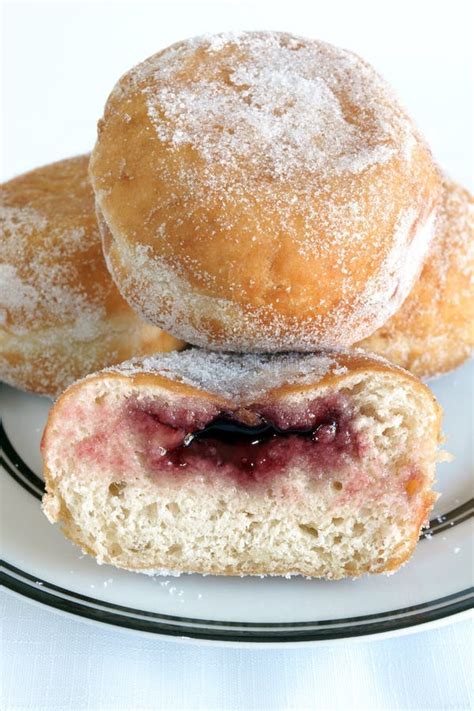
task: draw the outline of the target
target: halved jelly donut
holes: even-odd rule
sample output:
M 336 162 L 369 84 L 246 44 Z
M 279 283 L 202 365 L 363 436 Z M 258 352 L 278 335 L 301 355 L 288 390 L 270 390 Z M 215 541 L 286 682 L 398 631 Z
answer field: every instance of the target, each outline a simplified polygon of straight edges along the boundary
M 300 574 L 335 578 L 396 569 L 410 555 L 436 496 L 431 492 L 441 413 L 430 391 L 414 377 L 380 359 L 357 354 L 334 354 L 261 356 L 220 354 L 195 349 L 127 363 L 81 380 L 63 394 L 51 412 L 43 440 L 47 493 L 43 507 L 50 521 L 61 521 L 64 533 L 100 561 L 131 569 L 224 574 Z

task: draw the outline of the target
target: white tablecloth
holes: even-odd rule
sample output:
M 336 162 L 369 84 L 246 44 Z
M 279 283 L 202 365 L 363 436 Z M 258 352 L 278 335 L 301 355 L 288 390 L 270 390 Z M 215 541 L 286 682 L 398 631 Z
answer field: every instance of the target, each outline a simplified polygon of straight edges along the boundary
M 29 710 L 92 711 L 134 709 L 222 711 L 226 710 L 335 709 L 361 711 L 397 709 L 428 710 L 448 709 L 467 711 L 474 705 L 472 621 L 464 620 L 439 628 L 390 639 L 310 646 L 297 649 L 240 649 L 164 641 L 63 616 L 3 591 L 0 598 L 3 621 L 3 677 L 1 707 L 4 711 Z

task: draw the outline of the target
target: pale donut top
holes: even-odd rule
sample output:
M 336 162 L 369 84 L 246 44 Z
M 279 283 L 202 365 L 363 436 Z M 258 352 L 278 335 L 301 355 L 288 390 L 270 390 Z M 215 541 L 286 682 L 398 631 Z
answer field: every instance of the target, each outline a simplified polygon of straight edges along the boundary
M 128 76 L 132 82 L 146 81 L 143 91 L 147 96 L 147 110 L 160 139 L 178 146 L 189 143 L 211 167 L 203 177 L 208 188 L 220 189 L 218 165 L 235 172 L 235 180 L 245 180 L 248 171 L 238 172 L 239 162 L 274 177 L 292 178 L 294 174 L 360 172 L 373 165 L 385 162 L 399 152 L 408 158 L 413 144 L 413 124 L 399 109 L 391 90 L 369 65 L 352 53 L 315 40 L 310 41 L 279 33 L 251 33 L 241 32 L 198 37 L 175 45 L 137 66 Z M 197 65 L 197 74 L 192 85 L 176 82 L 187 63 L 198 52 L 217 53 L 227 45 L 235 45 L 234 51 L 214 75 L 207 65 Z

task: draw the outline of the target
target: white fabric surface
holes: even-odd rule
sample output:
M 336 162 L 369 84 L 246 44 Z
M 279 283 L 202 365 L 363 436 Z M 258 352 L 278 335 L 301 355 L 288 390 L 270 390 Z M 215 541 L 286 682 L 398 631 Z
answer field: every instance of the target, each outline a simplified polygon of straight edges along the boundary
M 119 711 L 123 709 L 177 711 L 199 710 L 210 711 L 297 710 L 386 711 L 393 709 L 467 711 L 474 706 L 473 669 L 473 620 L 459 621 L 444 627 L 396 638 L 287 649 L 240 649 L 164 641 L 63 616 L 9 593 L 2 592 L 0 598 L 3 622 L 3 690 L 0 705 L 3 710 Z

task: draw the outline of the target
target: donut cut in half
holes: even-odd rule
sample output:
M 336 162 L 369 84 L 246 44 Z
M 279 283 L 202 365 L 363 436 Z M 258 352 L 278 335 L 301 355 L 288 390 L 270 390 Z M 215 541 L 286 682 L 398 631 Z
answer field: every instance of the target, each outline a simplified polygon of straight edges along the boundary
M 47 491 L 43 505 L 50 522 L 59 522 L 65 535 L 100 562 L 138 571 L 230 575 L 301 575 L 330 578 L 395 571 L 411 555 L 436 497 L 432 489 L 442 413 L 429 389 L 413 376 L 383 360 L 360 354 L 325 353 L 270 356 L 220 354 L 193 349 L 135 361 L 92 375 L 70 387 L 58 400 L 49 416 L 42 443 Z

